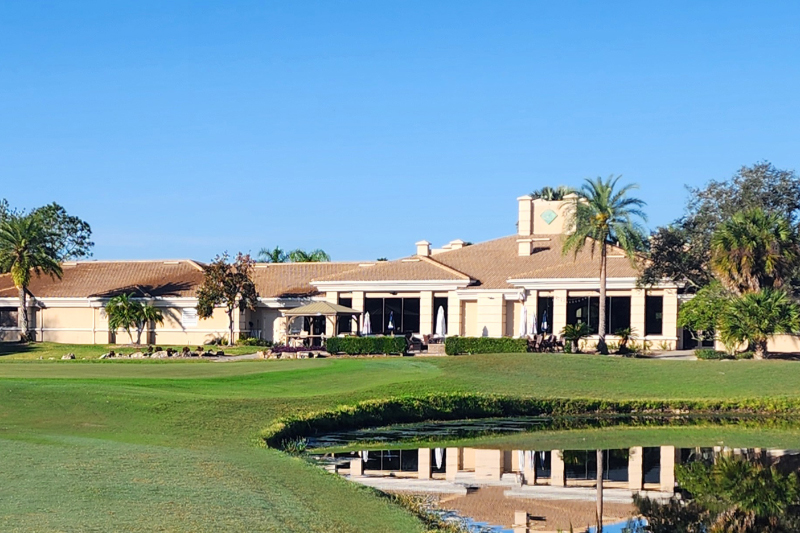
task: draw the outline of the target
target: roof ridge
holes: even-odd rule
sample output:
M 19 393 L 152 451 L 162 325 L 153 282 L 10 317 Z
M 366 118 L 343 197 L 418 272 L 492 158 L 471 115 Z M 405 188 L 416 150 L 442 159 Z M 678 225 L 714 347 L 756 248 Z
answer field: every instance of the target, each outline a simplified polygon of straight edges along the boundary
M 473 278 L 466 274 L 456 269 L 442 263 L 441 263 L 430 257 L 424 256 L 415 256 L 422 260 L 440 268 L 454 275 L 462 277 L 464 279 L 472 281 Z
M 254 263 L 257 266 L 285 266 L 308 265 L 356 265 L 366 262 L 364 261 L 329 261 L 307 262 L 283 262 L 279 263 L 273 262 L 258 262 L 258 261 Z

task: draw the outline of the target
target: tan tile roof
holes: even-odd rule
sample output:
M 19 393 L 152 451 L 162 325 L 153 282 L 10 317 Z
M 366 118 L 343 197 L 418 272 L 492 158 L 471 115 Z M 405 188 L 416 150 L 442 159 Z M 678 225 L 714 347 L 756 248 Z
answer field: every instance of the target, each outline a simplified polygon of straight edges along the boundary
M 123 293 L 168 297 L 193 296 L 196 288 L 203 280 L 202 266 L 193 261 L 181 260 L 179 261 L 88 261 L 63 264 L 63 279 L 53 279 L 48 276 L 33 276 L 29 289 L 35 297 L 60 297 L 69 298 L 108 297 Z M 0 275 L 0 297 L 16 297 L 17 293 L 9 274 Z
M 427 258 L 412 257 L 398 260 L 363 263 L 355 268 L 341 273 L 323 277 L 315 278 L 314 281 L 402 281 L 455 280 L 470 280 L 469 276 L 456 271 L 452 268 Z
M 563 235 L 534 235 L 534 252 L 529 256 L 519 256 L 517 240 L 521 237 L 514 235 L 510 236 L 472 245 L 456 250 L 447 251 L 434 255 L 432 259 L 462 272 L 477 280 L 479 285 L 484 288 L 509 288 L 508 279 L 542 278 L 560 278 L 599 277 L 599 258 L 597 254 L 592 257 L 588 246 L 576 256 L 562 254 Z M 609 276 L 616 277 L 636 277 L 637 273 L 627 258 L 610 257 L 608 262 Z M 614 255 L 619 252 L 614 248 Z
M 319 263 L 258 263 L 253 276 L 259 296 L 263 298 L 268 298 L 310 296 L 318 293 L 317 289 L 309 283 L 314 280 L 336 274 L 344 273 L 358 268 L 358 263 L 332 262 L 323 262 Z

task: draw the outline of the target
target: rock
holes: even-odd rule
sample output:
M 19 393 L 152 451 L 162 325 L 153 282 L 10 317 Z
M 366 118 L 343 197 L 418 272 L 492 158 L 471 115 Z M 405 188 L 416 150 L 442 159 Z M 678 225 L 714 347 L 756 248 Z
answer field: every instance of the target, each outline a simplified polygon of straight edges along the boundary
M 170 356 L 169 352 L 165 351 L 157 351 L 150 355 L 150 358 L 163 359 L 167 358 Z
M 144 353 L 142 352 L 135 352 L 131 354 L 130 353 L 129 358 L 137 359 L 141 359 L 149 357 Z
M 219 356 L 223 356 L 225 355 L 224 351 L 220 350 L 216 352 L 216 356 L 221 357 Z
M 68 353 L 70 354 L 63 355 L 61 358 L 61 360 L 73 360 L 76 358 L 74 354 L 72 353 Z
M 265 351 L 261 350 L 256 352 L 256 355 L 258 359 L 267 359 L 268 357 L 268 353 Z
M 104 353 L 98 358 L 101 359 L 107 359 L 111 357 L 112 357 L 112 355 L 108 353 Z

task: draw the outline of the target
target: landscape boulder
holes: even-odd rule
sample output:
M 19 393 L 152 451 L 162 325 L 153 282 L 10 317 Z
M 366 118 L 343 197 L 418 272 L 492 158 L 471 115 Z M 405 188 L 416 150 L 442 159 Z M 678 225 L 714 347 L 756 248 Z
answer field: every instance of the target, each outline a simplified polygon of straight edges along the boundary
M 153 353 L 149 358 L 164 359 L 169 357 L 169 352 L 165 351 L 158 351 Z
M 140 352 L 135 352 L 129 355 L 131 356 L 128 357 L 135 359 L 142 359 L 148 357 L 145 353 L 138 351 Z
M 61 360 L 73 360 L 76 358 L 74 354 L 72 353 L 68 353 L 70 354 L 63 355 L 61 358 Z

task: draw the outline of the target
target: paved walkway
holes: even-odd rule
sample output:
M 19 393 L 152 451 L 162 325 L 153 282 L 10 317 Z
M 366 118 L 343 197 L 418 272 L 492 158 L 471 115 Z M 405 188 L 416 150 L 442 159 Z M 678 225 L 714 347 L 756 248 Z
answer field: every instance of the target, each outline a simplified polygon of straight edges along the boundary
M 648 358 L 654 359 L 669 360 L 698 360 L 694 354 L 694 350 L 675 350 L 673 351 L 667 351 L 652 355 Z

